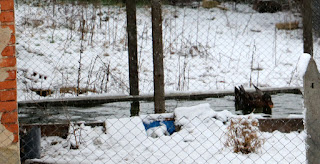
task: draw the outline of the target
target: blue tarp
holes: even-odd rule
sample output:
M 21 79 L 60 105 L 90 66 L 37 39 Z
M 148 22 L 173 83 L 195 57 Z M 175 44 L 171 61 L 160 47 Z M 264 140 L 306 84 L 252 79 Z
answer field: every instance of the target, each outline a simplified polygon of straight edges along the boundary
M 166 125 L 167 129 L 167 130 L 170 135 L 175 132 L 175 130 L 174 121 L 172 120 L 168 120 L 170 121 L 154 121 L 148 124 L 147 123 L 143 123 L 145 127 L 146 131 L 147 130 L 150 128 L 161 126 L 160 123 L 161 122 Z

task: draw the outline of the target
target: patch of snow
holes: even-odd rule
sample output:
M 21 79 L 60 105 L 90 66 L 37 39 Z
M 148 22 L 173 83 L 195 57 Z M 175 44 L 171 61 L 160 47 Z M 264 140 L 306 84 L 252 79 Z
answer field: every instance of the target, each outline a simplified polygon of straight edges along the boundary
M 301 78 L 303 78 L 304 75 L 308 66 L 310 58 L 311 58 L 310 54 L 304 53 L 299 57 L 299 60 L 297 66 L 298 73 Z
M 145 129 L 141 118 L 139 117 L 129 117 L 131 118 L 111 119 L 107 119 L 105 122 L 105 130 L 107 135 L 115 141 L 124 141 L 121 143 L 126 144 L 136 144 L 133 146 L 137 146 L 137 144 L 141 144 L 147 137 Z
M 291 114 L 287 117 L 290 118 L 304 118 L 304 115 L 300 114 Z
M 174 118 L 174 114 L 172 113 L 163 113 L 161 114 L 154 114 L 144 115 L 140 115 L 140 117 L 143 121 L 144 123 L 148 124 L 155 120 L 160 121 L 166 120 L 167 119 Z
M 42 151 L 42 158 L 34 161 L 43 161 L 57 163 L 108 163 L 112 164 L 125 163 L 219 163 L 238 163 L 240 159 L 242 163 L 247 163 L 251 164 L 256 163 L 306 163 L 305 148 L 305 141 L 306 135 L 305 131 L 299 132 L 283 133 L 276 131 L 272 133 L 264 132 L 259 132 L 259 136 L 265 141 L 258 153 L 244 154 L 239 153 L 234 153 L 231 147 L 225 147 L 227 127 L 230 122 L 230 118 L 243 117 L 249 118 L 249 116 L 236 116 L 224 111 L 220 112 L 216 112 L 211 109 L 208 104 L 200 104 L 192 107 L 186 107 L 176 108 L 175 113 L 176 118 L 181 118 L 177 121 L 181 126 L 181 130 L 170 135 L 166 135 L 166 128 L 164 124 L 159 127 L 149 129 L 146 133 L 141 117 L 135 117 L 116 119 L 107 119 L 105 127 L 92 127 L 81 125 L 76 128 L 76 133 L 73 132 L 72 127 L 69 135 L 67 139 L 63 139 L 59 137 L 42 137 L 41 141 Z M 75 142 L 74 137 L 74 133 L 81 138 L 78 149 L 72 148 L 70 142 Z M 256 115 L 250 115 L 250 121 L 256 121 Z M 185 121 L 181 121 L 183 117 Z
M 147 130 L 147 134 L 149 137 L 156 138 L 161 137 L 165 135 L 168 136 L 169 134 L 167 130 L 167 128 L 165 124 L 161 123 L 160 122 L 160 126 L 156 127 L 150 128 Z

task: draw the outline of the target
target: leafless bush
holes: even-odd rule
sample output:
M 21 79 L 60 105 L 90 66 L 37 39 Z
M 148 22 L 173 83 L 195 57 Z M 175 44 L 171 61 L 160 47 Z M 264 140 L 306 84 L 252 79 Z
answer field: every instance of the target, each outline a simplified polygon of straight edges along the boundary
M 228 130 L 226 134 L 227 135 L 227 139 L 224 146 L 233 147 L 233 152 L 238 153 L 248 154 L 250 153 L 255 152 L 263 145 L 264 141 L 259 135 L 258 120 L 252 117 L 253 116 L 247 116 L 249 117 L 244 117 L 231 119 L 230 125 L 228 126 Z

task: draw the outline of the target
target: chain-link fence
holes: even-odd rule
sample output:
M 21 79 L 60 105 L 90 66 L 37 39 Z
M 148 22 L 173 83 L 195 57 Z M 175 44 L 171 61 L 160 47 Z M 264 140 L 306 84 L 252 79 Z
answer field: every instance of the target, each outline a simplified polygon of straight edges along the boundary
M 282 119 L 278 120 L 260 119 L 253 115 L 245 116 L 236 116 L 227 111 L 215 112 L 209 107 L 209 103 L 191 107 L 181 107 L 176 109 L 173 114 L 152 115 L 117 119 L 108 119 L 104 122 L 96 123 L 62 125 L 60 124 L 55 125 L 37 126 L 42 130 L 42 137 L 36 140 L 25 140 L 27 146 L 39 145 L 31 151 L 25 151 L 25 154 L 34 159 L 24 161 L 27 163 L 306 163 L 306 153 L 305 140 L 307 135 L 303 128 L 303 123 L 302 119 Z M 30 135 L 35 135 L 35 133 L 29 129 Z
M 263 8 L 264 4 L 245 2 L 222 2 L 204 3 L 196 1 L 182 3 L 174 2 L 176 6 L 168 5 L 162 5 L 162 20 L 165 88 L 165 92 L 222 90 L 231 89 L 239 85 L 249 86 L 253 84 L 263 87 L 276 87 L 301 86 L 302 80 L 297 77 L 297 64 L 303 49 L 302 42 L 301 15 L 298 7 L 292 7 L 293 3 L 284 3 L 281 12 L 269 13 L 259 13 L 265 10 L 277 11 L 281 9 L 276 6 Z M 129 94 L 128 49 L 126 26 L 126 10 L 122 2 L 113 1 L 16 1 L 16 14 L 19 100 L 36 100 L 45 97 L 56 98 L 73 96 L 79 94 L 83 95 L 116 94 Z M 137 7 L 137 43 L 139 82 L 140 94 L 146 94 L 153 93 L 152 40 L 151 15 L 150 3 L 139 1 Z
M 128 28 L 125 1 L 102 0 L 94 1 L 81 0 L 77 1 L 51 0 L 18 0 L 15 2 L 18 99 L 20 103 L 19 113 L 22 160 L 26 163 L 307 163 L 306 154 L 305 139 L 307 135 L 303 128 L 301 95 L 278 95 L 272 96 L 274 102 L 273 119 L 264 119 L 254 115 L 246 116 L 237 116 L 238 112 L 234 109 L 234 96 L 228 96 L 218 99 L 207 99 L 200 102 L 184 101 L 166 101 L 166 114 L 153 115 L 153 104 L 149 102 L 140 102 L 140 116 L 130 117 L 130 102 L 116 102 L 88 108 L 82 108 L 85 101 L 101 104 L 99 97 L 115 97 L 110 102 L 122 96 L 130 95 L 129 62 L 134 59 L 129 58 Z M 302 87 L 303 81 L 299 69 L 303 51 L 303 37 L 301 9 L 299 0 L 259 1 L 207 1 L 174 0 L 162 2 L 162 29 L 164 73 L 164 85 L 166 93 L 186 93 L 233 90 L 235 86 L 251 87 L 255 85 L 261 88 Z M 153 40 L 151 1 L 141 1 L 136 1 L 137 57 L 139 92 L 143 95 L 154 94 L 153 68 Z M 314 44 L 315 60 L 319 44 Z M 298 116 L 296 119 L 284 119 L 280 117 Z M 29 102 L 33 103 L 32 107 L 21 107 Z M 203 105 L 185 108 L 199 103 Z M 69 102 L 75 107 L 64 104 Z M 63 99 L 68 101 L 60 103 Z

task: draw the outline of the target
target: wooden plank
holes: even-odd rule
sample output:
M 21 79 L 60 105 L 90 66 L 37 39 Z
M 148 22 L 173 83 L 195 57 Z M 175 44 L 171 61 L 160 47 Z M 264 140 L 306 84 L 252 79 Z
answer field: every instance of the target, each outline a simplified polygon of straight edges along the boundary
M 281 118 L 279 119 L 258 119 L 259 121 L 259 127 L 260 131 L 265 132 L 273 132 L 277 130 L 284 133 L 288 133 L 293 131 L 297 131 L 299 132 L 304 130 L 303 118 Z
M 303 118 L 277 118 L 273 119 L 265 118 L 260 118 L 262 119 L 258 119 L 259 123 L 259 129 L 263 132 L 273 132 L 277 130 L 284 133 L 288 133 L 293 131 L 297 131 L 299 132 L 304 130 Z M 59 136 L 63 138 L 66 138 L 68 134 L 69 128 L 69 124 L 20 124 L 20 130 L 22 130 L 30 128 L 33 126 L 39 126 L 41 129 L 41 135 L 44 136 Z M 104 122 L 93 122 L 91 123 L 83 123 L 87 126 L 95 127 L 98 126 L 105 126 Z M 166 120 L 175 120 L 170 118 Z M 77 123 L 75 124 L 79 125 L 82 123 Z M 176 129 L 180 129 L 178 126 Z
M 63 138 L 67 138 L 69 130 L 70 125 L 67 123 L 58 123 L 54 124 L 21 124 L 19 125 L 20 131 L 20 133 L 23 133 L 23 131 L 30 129 L 34 126 L 37 126 L 41 128 L 41 135 L 42 137 L 47 136 L 58 136 Z M 104 126 L 104 122 L 91 122 L 89 123 L 83 123 L 87 126 L 95 127 L 98 126 Z M 74 123 L 77 125 L 81 125 L 81 123 Z

